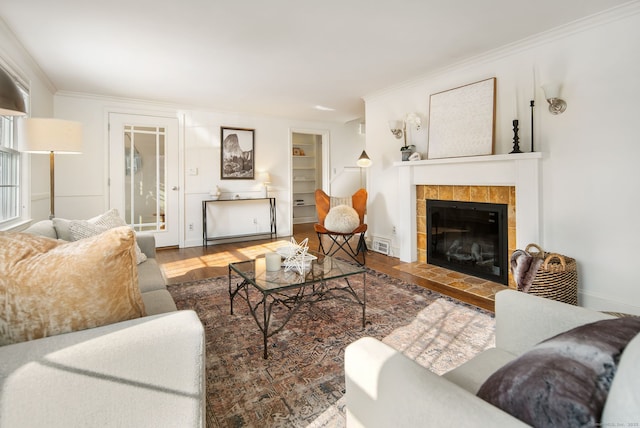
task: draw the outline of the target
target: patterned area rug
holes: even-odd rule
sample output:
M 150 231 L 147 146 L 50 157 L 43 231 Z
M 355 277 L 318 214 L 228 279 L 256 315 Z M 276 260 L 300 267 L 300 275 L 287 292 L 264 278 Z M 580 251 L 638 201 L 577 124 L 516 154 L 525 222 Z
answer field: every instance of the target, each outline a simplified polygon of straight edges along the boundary
M 284 329 L 269 339 L 269 359 L 263 360 L 262 336 L 244 301 L 236 297 L 233 316 L 230 312 L 227 276 L 212 279 L 174 285 L 168 287 L 179 309 L 193 309 L 198 313 L 206 331 L 207 427 L 275 427 L 344 426 L 344 378 L 343 367 L 344 347 L 361 337 L 372 336 L 385 341 L 438 374 L 458 365 L 493 344 L 493 318 L 489 313 L 415 285 L 369 270 L 366 276 L 367 293 L 366 328 L 362 328 L 361 307 L 353 302 L 337 299 L 303 306 L 291 319 Z M 362 291 L 362 275 L 349 278 L 357 292 Z M 275 311 L 274 316 L 283 316 Z

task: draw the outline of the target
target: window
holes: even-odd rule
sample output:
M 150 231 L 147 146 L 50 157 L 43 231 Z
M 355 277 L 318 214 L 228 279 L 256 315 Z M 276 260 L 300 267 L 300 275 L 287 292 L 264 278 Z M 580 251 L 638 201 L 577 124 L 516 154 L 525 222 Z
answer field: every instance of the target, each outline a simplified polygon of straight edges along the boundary
M 20 154 L 16 149 L 14 117 L 8 116 L 2 116 L 0 120 L 0 203 L 0 222 L 4 222 L 12 220 L 20 216 Z
M 21 181 L 22 181 L 21 168 L 22 164 L 21 155 L 18 149 L 16 126 L 17 120 L 15 116 L 0 116 L 0 227 L 20 218 L 22 214 L 21 209 L 22 190 Z M 27 92 L 25 88 L 20 85 L 18 85 L 26 101 L 27 97 Z

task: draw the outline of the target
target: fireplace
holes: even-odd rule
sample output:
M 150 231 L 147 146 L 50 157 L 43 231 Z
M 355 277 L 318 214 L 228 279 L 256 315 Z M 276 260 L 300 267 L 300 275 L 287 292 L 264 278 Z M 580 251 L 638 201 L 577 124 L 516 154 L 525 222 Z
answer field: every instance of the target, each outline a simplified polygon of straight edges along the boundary
M 525 247 L 528 243 L 541 241 L 540 218 L 540 202 L 541 196 L 540 173 L 542 152 L 531 153 L 508 154 L 400 162 L 393 163 L 398 172 L 398 186 L 393 185 L 394 194 L 388 203 L 397 204 L 396 238 L 391 244 L 402 262 L 426 262 L 426 199 L 455 200 L 478 202 L 509 203 L 509 231 L 508 244 L 511 251 Z M 505 187 L 510 190 L 502 191 Z
M 427 263 L 508 285 L 508 204 L 426 199 Z

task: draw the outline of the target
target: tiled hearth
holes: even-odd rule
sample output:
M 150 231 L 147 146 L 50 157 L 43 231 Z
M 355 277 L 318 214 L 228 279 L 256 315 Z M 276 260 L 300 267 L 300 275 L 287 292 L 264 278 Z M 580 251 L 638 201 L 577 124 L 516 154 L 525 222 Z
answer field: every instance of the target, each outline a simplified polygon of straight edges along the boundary
M 394 267 L 399 270 L 427 280 L 435 282 L 443 286 L 492 300 L 497 292 L 505 289 L 505 285 L 465 274 L 453 271 L 437 266 L 427 264 L 423 262 L 416 262 L 412 263 L 406 263 Z

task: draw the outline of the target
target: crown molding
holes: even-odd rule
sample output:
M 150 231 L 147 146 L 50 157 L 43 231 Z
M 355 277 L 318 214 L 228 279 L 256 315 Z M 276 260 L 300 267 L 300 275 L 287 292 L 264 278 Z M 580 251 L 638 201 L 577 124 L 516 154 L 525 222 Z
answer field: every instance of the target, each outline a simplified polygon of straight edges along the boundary
M 4 20 L 0 16 L 0 34 L 8 41 L 10 45 L 14 46 L 20 56 L 22 61 L 39 80 L 41 80 L 52 95 L 57 92 L 57 88 L 24 46 Z M 30 82 L 29 73 L 25 72 L 11 56 L 6 50 L 0 48 L 0 65 L 9 69 L 21 83 L 28 87 Z
M 495 61 L 505 57 L 510 56 L 578 34 L 640 13 L 640 0 L 634 0 L 622 5 L 568 23 L 554 28 L 487 51 L 435 69 L 416 77 L 371 93 L 362 97 L 367 102 L 383 97 L 396 91 L 416 86 L 425 80 L 454 72 L 471 66 Z

